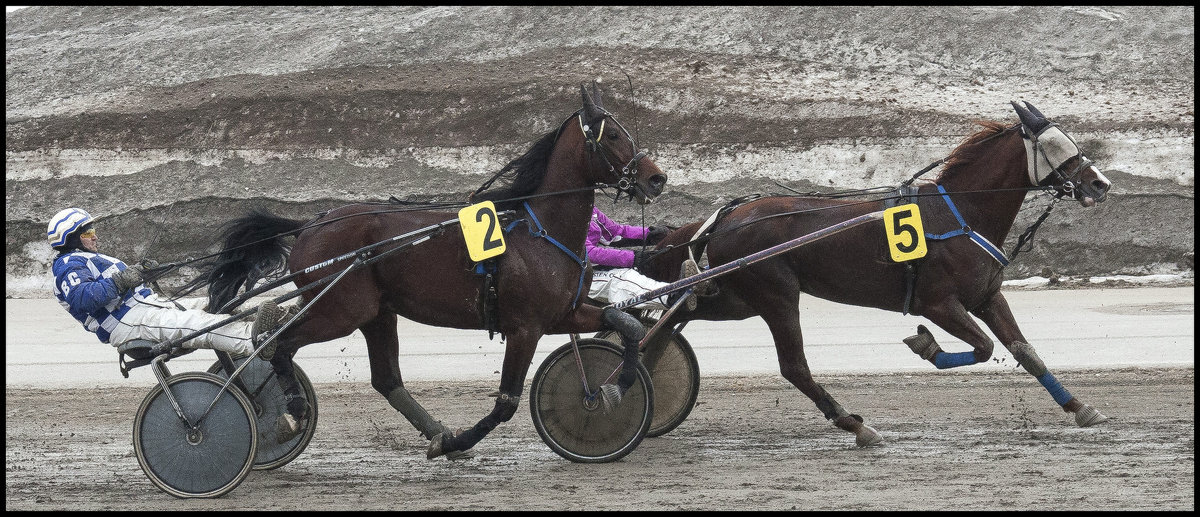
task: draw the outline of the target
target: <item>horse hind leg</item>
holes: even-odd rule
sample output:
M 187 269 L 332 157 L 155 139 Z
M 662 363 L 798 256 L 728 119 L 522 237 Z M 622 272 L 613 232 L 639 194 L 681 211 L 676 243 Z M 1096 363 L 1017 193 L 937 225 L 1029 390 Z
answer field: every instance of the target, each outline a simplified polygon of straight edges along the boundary
M 431 440 L 436 436 L 448 431 L 448 428 L 439 421 L 434 419 L 411 395 L 405 387 L 397 386 L 388 390 L 384 395 L 391 406 L 400 412 L 421 435 L 427 439 Z
M 449 458 L 453 459 L 459 455 L 466 454 L 469 449 L 473 447 L 500 424 L 509 420 L 514 416 L 518 408 L 521 395 L 519 391 L 515 394 L 498 393 L 493 410 L 474 426 L 468 429 L 460 429 L 453 433 L 447 430 L 431 438 L 430 444 L 427 450 L 427 458 L 432 459 L 444 454 Z
M 877 430 L 865 424 L 862 417 L 846 410 L 818 383 L 814 380 L 803 351 L 803 339 L 799 325 L 799 317 L 797 313 L 780 315 L 763 314 L 775 342 L 781 375 L 790 382 L 813 402 L 826 418 L 838 428 L 855 434 L 855 441 L 858 448 L 878 445 L 883 442 L 883 437 Z
M 395 314 L 384 312 L 359 328 L 366 340 L 371 371 L 371 382 L 374 389 L 386 398 L 389 404 L 403 415 L 408 422 L 428 440 L 449 433 L 449 429 L 439 421 L 433 418 L 424 407 L 415 400 L 403 384 L 398 362 L 398 335 L 396 329 L 397 318 Z
M 276 420 L 275 434 L 277 443 L 284 444 L 304 431 L 303 422 L 307 421 L 306 417 L 310 407 L 308 401 L 302 394 L 302 388 L 295 377 L 293 363 L 294 350 L 283 353 L 276 353 L 270 362 L 279 384 L 287 400 L 286 409 Z

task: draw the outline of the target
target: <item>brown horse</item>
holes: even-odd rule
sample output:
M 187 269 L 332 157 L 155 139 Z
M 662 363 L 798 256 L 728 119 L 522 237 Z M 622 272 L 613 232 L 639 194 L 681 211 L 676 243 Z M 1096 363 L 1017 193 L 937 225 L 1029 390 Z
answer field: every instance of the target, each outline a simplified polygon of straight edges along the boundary
M 660 242 L 648 273 L 661 281 L 677 281 L 680 262 L 691 252 L 698 258 L 705 242 L 710 267 L 716 267 L 835 224 L 894 205 L 916 202 L 926 234 L 927 255 L 904 263 L 894 261 L 883 221 L 863 224 L 711 279 L 719 292 L 701 299 L 695 312 L 678 311 L 668 324 L 691 320 L 738 320 L 761 315 L 772 332 L 782 375 L 807 396 L 838 428 L 855 433 L 858 446 L 881 443 L 880 434 L 841 407 L 812 377 L 804 354 L 798 306 L 800 291 L 836 302 L 920 315 L 973 347 L 973 352 L 944 353 L 922 325 L 917 334 L 904 340 L 915 352 L 941 369 L 987 361 L 993 353 L 993 342 L 970 316 L 980 318 L 1025 368 L 1081 426 L 1091 426 L 1107 418 L 1069 394 L 1048 370 L 1019 329 L 1000 289 L 1007 258 L 993 243 L 1004 243 L 1028 191 L 1040 187 L 1074 199 L 1086 207 L 1105 199 L 1110 183 L 1065 134 L 1027 102 L 1025 108 L 1013 103 L 1022 123 L 1009 127 L 990 121 L 955 149 L 936 180 L 881 200 L 857 201 L 813 197 L 771 196 L 739 204 L 712 225 L 711 231 L 693 240 L 702 220 L 676 229 Z M 897 246 L 912 248 L 917 235 L 910 221 L 900 219 L 897 232 L 907 233 Z
M 637 320 L 614 309 L 604 310 L 584 303 L 591 273 L 584 260 L 584 243 L 596 189 L 611 186 L 646 204 L 660 194 L 668 177 L 639 150 L 631 135 L 602 105 L 600 90 L 593 85 L 591 93 L 581 86 L 583 107 L 500 172 L 515 174 L 507 188 L 485 191 L 476 200 L 494 200 L 500 214 L 515 210 L 503 236 L 506 250 L 491 263 L 470 258 L 462 227 L 449 223 L 436 232 L 422 234 L 419 230 L 457 219 L 455 212 L 402 208 L 380 209 L 379 205 L 358 204 L 335 209 L 307 223 L 256 212 L 228 223 L 223 230 L 224 248 L 207 280 L 211 307 L 224 307 L 240 285 L 259 272 L 285 260 L 299 289 L 348 270 L 344 263 L 305 272 L 307 268 L 413 231 L 430 238 L 423 242 L 375 248 L 361 255 L 382 256 L 378 261 L 354 269 L 322 289 L 303 292 L 305 307 L 300 317 L 277 334 L 278 345 L 271 362 L 289 396 L 288 414 L 280 418 L 281 436 L 291 437 L 307 409 L 292 376 L 292 358 L 300 346 L 344 337 L 359 329 L 366 339 L 373 386 L 430 441 L 428 457 L 470 449 L 500 423 L 509 420 L 516 410 L 538 341 L 544 334 L 591 332 L 607 327 L 620 331 L 626 346 L 627 365 L 618 383 L 623 392 L 635 382 L 637 343 L 645 332 Z M 428 325 L 499 332 L 507 341 L 495 409 L 473 427 L 453 434 L 414 400 L 403 386 L 398 360 L 397 315 Z M 296 235 L 289 257 L 283 237 Z M 495 283 L 485 285 L 484 264 Z

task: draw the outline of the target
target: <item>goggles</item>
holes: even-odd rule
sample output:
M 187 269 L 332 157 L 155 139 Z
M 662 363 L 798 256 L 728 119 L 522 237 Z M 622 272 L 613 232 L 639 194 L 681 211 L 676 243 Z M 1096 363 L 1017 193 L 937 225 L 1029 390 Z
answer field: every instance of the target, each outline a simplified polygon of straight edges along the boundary
M 86 231 L 81 234 L 80 233 L 80 238 L 95 238 L 96 236 L 96 232 L 95 228 L 91 228 Z

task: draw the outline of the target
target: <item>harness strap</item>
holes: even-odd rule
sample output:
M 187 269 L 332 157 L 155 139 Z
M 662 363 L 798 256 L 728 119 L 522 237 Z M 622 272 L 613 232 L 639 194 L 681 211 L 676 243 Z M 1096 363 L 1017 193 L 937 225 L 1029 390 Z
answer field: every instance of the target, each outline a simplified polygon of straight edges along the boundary
M 926 238 L 933 240 L 943 240 L 960 235 L 966 235 L 996 260 L 1003 266 L 1007 266 L 1009 261 L 1001 250 L 981 235 L 974 231 L 968 226 L 958 210 L 956 206 L 948 195 L 942 185 L 937 185 L 937 188 L 951 212 L 955 217 L 961 228 L 942 234 L 934 234 L 926 232 Z
M 499 271 L 496 258 L 492 257 L 483 261 L 476 263 L 474 270 L 477 275 L 483 276 L 483 292 L 479 301 L 482 326 L 489 332 L 489 340 L 494 338 L 494 336 L 499 330 L 498 324 L 499 320 L 498 313 L 498 294 L 496 284 Z
M 732 200 L 725 205 L 714 212 L 696 231 L 689 242 L 694 243 L 687 246 L 689 258 L 695 262 L 702 268 L 706 269 L 708 265 L 707 250 L 707 242 L 701 239 L 706 235 L 712 233 L 715 226 L 716 222 L 722 219 L 740 205 L 761 198 L 761 194 L 756 193 L 743 196 Z M 698 249 L 700 253 L 700 257 L 695 257 Z
M 911 186 L 911 182 L 905 182 L 896 188 L 895 195 L 884 199 L 884 207 L 889 208 L 919 201 L 919 187 Z M 909 314 L 915 294 L 915 284 L 918 261 L 905 261 L 904 287 L 905 291 L 902 314 Z
M 530 235 L 544 238 L 564 252 L 580 266 L 581 270 L 576 293 L 571 308 L 574 309 L 577 305 L 581 295 L 585 278 L 586 270 L 586 247 L 585 250 L 585 257 L 581 258 L 564 245 L 548 234 L 527 202 L 523 202 L 524 209 L 529 214 L 533 224 L 529 226 Z M 517 219 L 511 223 L 505 228 L 505 232 L 509 232 L 519 223 L 526 220 L 522 219 Z

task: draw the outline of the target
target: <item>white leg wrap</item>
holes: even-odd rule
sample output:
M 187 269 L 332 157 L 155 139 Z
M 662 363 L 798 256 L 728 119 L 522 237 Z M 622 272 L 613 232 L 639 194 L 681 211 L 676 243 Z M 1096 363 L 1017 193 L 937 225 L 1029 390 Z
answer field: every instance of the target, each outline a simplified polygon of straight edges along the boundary
M 1007 347 L 1017 361 L 1034 377 L 1039 377 L 1044 374 L 1047 370 L 1045 365 L 1031 345 L 1020 341 L 1015 341 Z

